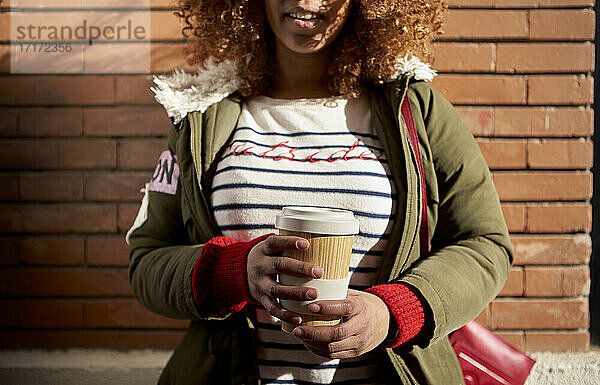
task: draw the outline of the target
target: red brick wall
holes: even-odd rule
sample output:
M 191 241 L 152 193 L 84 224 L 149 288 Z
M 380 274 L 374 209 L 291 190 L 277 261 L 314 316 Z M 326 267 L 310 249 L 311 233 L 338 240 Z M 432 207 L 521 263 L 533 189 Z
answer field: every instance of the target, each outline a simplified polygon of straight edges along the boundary
M 150 74 L 10 75 L 9 46 L 0 44 L 0 190 L 0 307 L 0 347 L 82 347 L 143 348 L 174 347 L 188 322 L 163 318 L 144 310 L 133 300 L 127 277 L 127 248 L 122 237 L 134 219 L 141 196 L 138 189 L 147 181 L 164 144 L 168 118 L 149 92 Z M 593 0 L 451 0 L 445 35 L 436 43 L 432 64 L 441 73 L 433 84 L 455 104 L 477 139 L 493 173 L 516 251 L 515 265 L 503 293 L 480 316 L 478 320 L 521 348 L 532 350 L 589 349 L 588 314 L 589 259 L 591 251 L 592 142 L 593 122 L 594 21 Z M 184 64 L 181 58 L 178 25 L 167 0 L 152 0 L 152 72 L 164 72 Z M 8 13 L 0 13 L 0 42 L 9 42 Z M 48 19 L 60 17 L 60 13 L 47 12 Z M 111 55 L 97 60 L 111 61 Z

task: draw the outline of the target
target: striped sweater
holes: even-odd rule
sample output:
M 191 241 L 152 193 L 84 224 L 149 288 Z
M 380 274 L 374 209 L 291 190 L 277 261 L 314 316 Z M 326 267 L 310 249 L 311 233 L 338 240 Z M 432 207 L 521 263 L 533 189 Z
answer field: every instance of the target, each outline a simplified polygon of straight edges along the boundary
M 397 196 L 383 149 L 371 127 L 371 116 L 368 104 L 363 98 L 350 101 L 319 99 L 282 100 L 259 96 L 245 102 L 236 128 L 228 146 L 221 155 L 213 181 L 211 203 L 217 223 L 226 237 L 248 243 L 267 233 L 276 232 L 274 226 L 275 214 L 284 206 L 292 205 L 340 208 L 353 211 L 360 224 L 360 232 L 355 238 L 352 252 L 350 272 L 350 288 L 364 290 L 372 286 L 390 232 L 395 219 Z M 372 353 L 350 360 L 329 360 L 312 354 L 296 339 L 280 330 L 279 321 L 258 306 L 256 313 L 259 348 L 258 352 L 260 376 L 264 384 L 328 384 L 333 383 L 366 384 L 377 383 L 377 369 Z M 419 306 L 417 313 L 422 319 L 422 311 Z M 412 302 L 420 306 L 416 297 Z

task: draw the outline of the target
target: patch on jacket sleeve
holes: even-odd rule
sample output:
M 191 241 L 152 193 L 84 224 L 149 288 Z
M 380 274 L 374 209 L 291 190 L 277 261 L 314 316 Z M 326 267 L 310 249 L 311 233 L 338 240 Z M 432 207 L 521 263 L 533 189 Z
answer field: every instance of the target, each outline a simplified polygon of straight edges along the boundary
M 170 150 L 164 150 L 161 154 L 148 187 L 148 191 L 155 191 L 175 195 L 176 193 L 179 175 L 179 168 L 176 156 L 172 154 Z

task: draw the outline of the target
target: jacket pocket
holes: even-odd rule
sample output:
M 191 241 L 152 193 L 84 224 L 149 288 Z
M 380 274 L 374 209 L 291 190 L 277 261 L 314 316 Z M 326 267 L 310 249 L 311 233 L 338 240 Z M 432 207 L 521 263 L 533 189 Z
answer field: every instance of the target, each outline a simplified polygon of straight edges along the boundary
M 224 374 L 229 373 L 229 361 L 226 356 L 228 348 L 220 337 L 222 333 L 217 322 L 193 321 L 183 340 L 174 351 L 160 377 L 158 385 L 190 385 L 231 384 L 230 378 Z
M 464 385 L 463 375 L 457 358 L 447 338 L 443 338 L 425 349 L 416 346 L 406 350 L 401 347 L 393 350 L 395 350 L 408 370 L 407 374 L 410 378 L 410 384 L 426 385 Z
M 241 312 L 219 321 L 193 321 L 183 340 L 175 350 L 162 373 L 158 385 L 217 385 L 256 384 L 255 355 L 254 346 L 251 342 L 248 326 L 245 315 Z

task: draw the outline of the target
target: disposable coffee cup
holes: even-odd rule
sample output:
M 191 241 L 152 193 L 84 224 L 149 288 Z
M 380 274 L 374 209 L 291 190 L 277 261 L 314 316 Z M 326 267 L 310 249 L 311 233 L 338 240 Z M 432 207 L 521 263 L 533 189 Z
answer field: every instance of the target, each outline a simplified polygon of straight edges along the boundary
M 324 300 L 341 300 L 346 299 L 349 279 L 349 269 L 354 235 L 359 233 L 359 223 L 351 211 L 316 207 L 284 207 L 282 211 L 276 215 L 275 227 L 279 230 L 279 235 L 289 235 L 303 237 L 311 243 L 307 250 L 288 252 L 286 256 L 320 266 L 325 271 L 321 279 L 311 279 L 292 276 L 285 274 L 279 274 L 279 282 L 284 285 L 308 287 L 316 288 L 319 297 L 315 300 L 305 301 L 280 300 L 281 305 L 286 309 L 301 314 L 303 326 L 314 326 L 335 325 L 340 322 L 340 318 L 333 316 L 315 315 L 308 310 L 308 305 L 313 302 Z M 287 332 L 291 332 L 297 325 L 282 321 L 281 328 Z

